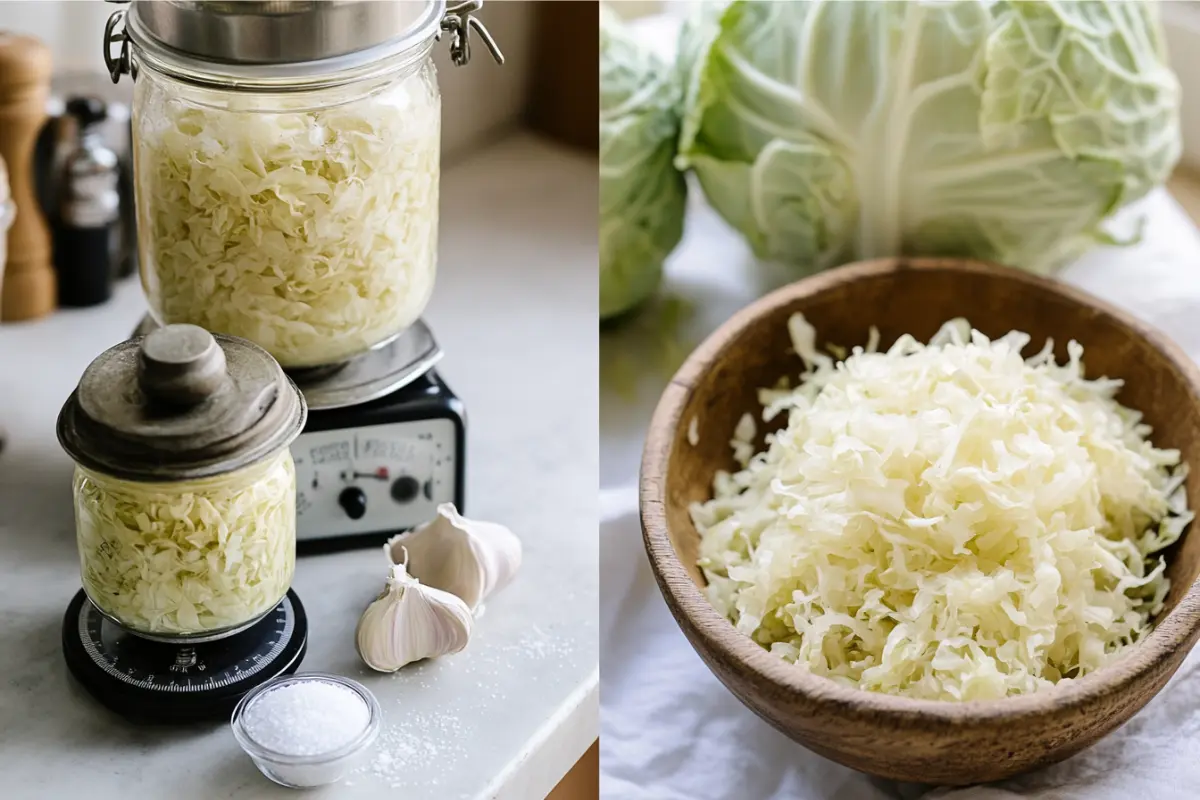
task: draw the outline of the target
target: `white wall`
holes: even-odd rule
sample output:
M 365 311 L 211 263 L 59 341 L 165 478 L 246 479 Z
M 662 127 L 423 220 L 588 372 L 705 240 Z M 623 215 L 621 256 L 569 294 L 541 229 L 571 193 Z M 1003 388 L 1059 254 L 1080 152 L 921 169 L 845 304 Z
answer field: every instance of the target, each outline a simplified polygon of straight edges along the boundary
M 633 19 L 663 12 L 664 0 L 608 0 L 607 4 L 611 7 L 621 16 L 627 19 Z
M 1182 93 L 1181 119 L 1183 139 L 1183 164 L 1193 171 L 1200 171 L 1200 3 L 1190 2 L 1171 2 L 1162 4 L 1162 13 L 1165 26 L 1167 45 L 1172 66 L 1180 82 Z
M 451 159 L 493 139 L 498 132 L 518 124 L 527 99 L 527 72 L 531 49 L 532 6 L 528 3 L 509 0 L 487 2 L 480 16 L 504 51 L 507 61 L 504 67 L 497 66 L 481 45 L 472 48 L 472 63 L 462 68 L 453 67 L 448 56 L 448 41 L 436 46 L 444 103 L 443 132 L 443 149 Z M 0 29 L 36 36 L 51 48 L 57 69 L 68 71 L 93 70 L 105 73 L 102 46 L 104 25 L 109 15 L 122 7 L 102 0 L 0 0 Z M 128 76 L 121 81 L 129 84 Z
M 51 47 L 56 67 L 73 71 L 86 69 L 105 70 L 101 47 L 103 29 L 108 16 L 120 7 L 100 0 L 73 0 L 69 2 L 56 2 L 52 0 L 2 0 L 0 4 L 0 28 L 37 37 Z
M 653 15 L 662 14 L 677 16 L 685 16 L 689 13 L 691 6 L 695 5 L 698 0 L 604 0 L 605 4 L 612 8 L 621 16 L 626 19 L 637 19 Z
M 443 96 L 443 150 L 452 156 L 489 141 L 497 130 L 520 124 L 528 99 L 529 73 L 533 50 L 533 4 L 516 0 L 490 0 L 479 15 L 505 55 L 506 62 L 503 67 L 496 64 L 481 42 L 473 45 L 471 63 L 464 67 L 454 67 L 448 55 L 448 39 L 436 46 L 436 59 Z

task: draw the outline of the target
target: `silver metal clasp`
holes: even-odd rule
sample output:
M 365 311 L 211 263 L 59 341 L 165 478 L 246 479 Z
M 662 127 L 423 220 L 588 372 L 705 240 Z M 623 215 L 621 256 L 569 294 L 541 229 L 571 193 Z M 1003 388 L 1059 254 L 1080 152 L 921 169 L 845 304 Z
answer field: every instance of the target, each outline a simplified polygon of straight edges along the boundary
M 441 23 L 442 32 L 451 33 L 450 50 L 453 63 L 457 66 L 463 66 L 469 63 L 471 55 L 470 46 L 470 36 L 472 30 L 480 37 L 497 63 L 503 65 L 505 61 L 504 57 L 497 44 L 484 25 L 473 15 L 483 7 L 483 0 L 463 0 L 448 6 Z
M 137 74 L 137 65 L 130 52 L 130 46 L 124 23 L 126 14 L 126 9 L 115 11 L 108 19 L 104 32 L 103 57 L 111 79 L 114 84 L 118 83 L 122 74 L 129 74 L 136 82 Z M 127 5 L 131 0 L 105 0 L 111 4 Z M 112 49 L 114 44 L 119 44 L 119 49 L 115 58 Z M 120 30 L 116 29 L 120 24 Z

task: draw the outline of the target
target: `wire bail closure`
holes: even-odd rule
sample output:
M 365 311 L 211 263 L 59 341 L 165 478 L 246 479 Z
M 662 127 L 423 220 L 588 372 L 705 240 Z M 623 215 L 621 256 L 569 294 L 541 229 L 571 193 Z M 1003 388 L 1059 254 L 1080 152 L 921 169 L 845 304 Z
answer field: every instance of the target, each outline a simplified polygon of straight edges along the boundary
M 472 30 L 479 36 L 496 62 L 502 66 L 505 62 L 505 58 L 494 39 L 481 21 L 473 15 L 483 7 L 483 0 L 463 0 L 449 7 L 441 24 L 442 31 L 451 34 L 450 48 L 451 58 L 456 66 L 464 66 L 469 63 L 471 55 L 470 43 L 470 34 Z
M 109 18 L 106 24 L 104 34 L 104 60 L 113 84 L 119 83 L 122 74 L 129 74 L 136 81 L 138 72 L 136 64 L 132 59 L 128 37 L 124 24 L 126 10 L 122 9 L 113 13 Z M 131 0 L 106 0 L 106 2 L 117 4 L 127 4 Z M 117 54 L 114 58 L 112 48 L 115 43 L 121 45 Z M 117 30 L 118 23 L 122 29 Z

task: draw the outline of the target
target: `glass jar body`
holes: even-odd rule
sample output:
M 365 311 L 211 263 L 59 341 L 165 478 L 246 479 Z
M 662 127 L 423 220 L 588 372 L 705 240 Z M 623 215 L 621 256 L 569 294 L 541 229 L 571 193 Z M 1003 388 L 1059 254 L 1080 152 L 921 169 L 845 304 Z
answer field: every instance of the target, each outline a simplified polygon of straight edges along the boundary
M 177 482 L 141 482 L 119 479 L 77 466 L 73 483 L 77 539 L 83 587 L 93 605 L 130 632 L 167 640 L 214 638 L 249 626 L 276 607 L 289 589 L 294 571 L 296 545 L 295 474 L 291 451 L 285 448 L 266 459 L 220 476 Z
M 420 317 L 431 295 L 436 275 L 440 164 L 440 94 L 432 59 L 427 55 L 391 71 L 341 85 L 298 92 L 254 91 L 193 86 L 143 65 L 137 77 L 133 107 L 133 146 L 140 274 L 152 314 L 159 324 L 188 323 L 251 340 L 271 353 L 284 368 L 296 369 L 341 363 L 393 339 Z

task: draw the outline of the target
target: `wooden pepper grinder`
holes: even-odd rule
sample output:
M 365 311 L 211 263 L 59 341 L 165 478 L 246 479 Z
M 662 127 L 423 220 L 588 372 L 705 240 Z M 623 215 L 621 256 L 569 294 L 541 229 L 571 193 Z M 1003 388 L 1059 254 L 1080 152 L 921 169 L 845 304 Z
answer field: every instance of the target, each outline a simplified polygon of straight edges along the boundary
M 0 320 L 7 322 L 39 318 L 52 312 L 56 305 L 56 278 L 52 263 L 52 238 L 38 202 L 33 177 L 34 148 L 39 134 L 46 121 L 52 62 L 49 49 L 35 38 L 0 32 L 0 155 L 8 165 L 11 196 L 16 206 L 16 217 L 8 233 L 8 257 L 0 304 Z

